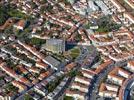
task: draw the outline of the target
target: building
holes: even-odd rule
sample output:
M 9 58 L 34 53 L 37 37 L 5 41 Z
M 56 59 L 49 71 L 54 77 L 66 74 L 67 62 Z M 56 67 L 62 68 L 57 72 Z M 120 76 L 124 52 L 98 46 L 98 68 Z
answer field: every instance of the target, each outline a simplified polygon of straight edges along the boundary
M 76 100 L 85 100 L 85 93 L 77 90 L 66 90 L 66 96 L 70 96 L 74 98 Z
M 74 81 L 79 82 L 85 85 L 90 85 L 91 79 L 84 77 L 80 76 L 76 76 L 74 80 Z
M 14 95 L 13 95 L 9 96 L 11 95 L 7 96 L 4 96 L 0 95 L 0 100 L 14 100 Z
M 46 40 L 45 50 L 46 49 L 48 51 L 50 51 L 54 53 L 61 53 L 65 51 L 65 41 L 64 40 L 56 39 L 50 39 Z
M 84 77 L 86 77 L 90 79 L 93 79 L 96 73 L 94 71 L 82 68 L 84 69 L 81 70 L 81 74 L 82 73 Z
M 61 82 L 54 90 L 54 91 L 49 93 L 47 96 L 48 100 L 58 100 L 56 99 L 60 100 L 59 97 L 61 98 L 63 98 L 63 93 L 65 90 L 65 88 L 68 84 L 69 78 L 67 77 L 65 77 Z M 64 99 L 60 99 L 62 100 Z
M 27 87 L 20 82 L 15 80 L 11 83 L 16 87 L 19 88 L 19 92 L 23 92 L 23 91 L 27 90 Z
M 132 0 L 124 0 L 133 10 L 134 8 L 134 1 Z
M 134 61 L 129 61 L 127 65 L 127 68 L 133 72 L 134 72 Z
M 23 20 L 21 20 L 16 24 L 13 26 L 19 30 L 24 30 L 25 27 L 27 23 L 27 21 Z
M 88 92 L 88 88 L 89 86 L 81 83 L 79 82 L 73 82 L 71 86 L 71 89 L 77 89 L 82 92 L 87 93 Z
M 124 80 L 130 76 L 130 72 L 127 71 L 122 68 L 118 67 L 114 68 L 108 75 L 108 79 L 111 81 L 114 81 L 112 82 L 121 86 L 123 84 Z
M 117 11 L 122 12 L 126 11 L 125 10 L 125 8 L 116 0 L 110 0 L 117 9 Z
M 36 67 L 44 69 L 47 69 L 48 67 L 48 65 L 46 63 L 38 61 L 37 63 L 36 61 Z
M 68 0 L 68 3 L 69 1 L 72 5 L 75 1 L 76 0 Z
M 65 66 L 65 67 L 64 71 L 67 72 L 71 71 L 72 69 L 76 67 L 77 64 L 73 62 L 70 63 Z
M 99 96 L 104 97 L 114 98 L 118 98 L 117 94 L 118 92 L 118 88 L 120 87 L 116 86 L 103 83 L 100 85 L 99 92 Z
M 51 56 L 49 56 L 45 57 L 45 60 L 44 60 L 46 64 L 50 65 L 51 67 L 57 70 L 57 68 L 60 64 L 60 61 L 59 61 Z
M 125 12 L 124 15 L 125 18 L 128 19 L 130 24 L 133 24 L 134 22 L 134 18 L 132 14 L 127 12 Z

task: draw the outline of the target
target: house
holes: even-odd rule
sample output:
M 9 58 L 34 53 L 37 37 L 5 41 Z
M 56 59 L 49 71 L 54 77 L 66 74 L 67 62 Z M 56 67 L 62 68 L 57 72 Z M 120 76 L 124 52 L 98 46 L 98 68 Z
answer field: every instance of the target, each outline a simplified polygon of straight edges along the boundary
M 110 0 L 113 4 L 118 10 L 120 12 L 124 12 L 126 9 L 116 0 Z
M 76 67 L 77 64 L 73 62 L 68 64 L 65 66 L 65 73 L 67 71 L 68 72 L 72 70 L 72 69 Z
M 90 85 L 91 79 L 84 77 L 80 76 L 76 76 L 75 79 L 76 82 L 79 82 L 86 85 Z
M 93 79 L 96 74 L 94 71 L 82 68 L 81 73 L 82 71 L 83 76 L 88 78 Z
M 40 84 L 37 84 L 34 88 L 34 90 L 40 94 L 43 94 L 41 95 L 46 96 L 48 92 L 43 85 L 39 83 Z
M 134 0 L 123 0 L 133 9 L 134 9 Z
M 48 94 L 47 97 L 49 100 L 56 100 L 61 96 L 62 96 L 63 93 L 68 82 L 69 78 L 67 77 L 65 77 L 61 82 L 54 90 L 54 91 Z
M 71 86 L 71 89 L 78 89 L 79 91 L 87 93 L 88 91 L 88 85 L 83 84 L 78 82 L 73 82 Z
M 133 73 L 134 71 L 134 61 L 129 61 L 127 65 L 127 69 L 128 67 Z
M 23 20 L 21 20 L 17 22 L 14 26 L 14 28 L 18 29 L 19 30 L 24 30 L 25 27 L 27 23 L 27 21 Z
M 48 67 L 48 65 L 47 64 L 43 62 L 37 61 L 35 66 L 43 69 L 47 69 Z
M 48 77 L 51 73 L 50 71 L 46 71 L 46 72 L 41 73 L 39 77 L 40 81 L 41 80 Z
M 85 100 L 85 93 L 77 90 L 66 90 L 65 94 L 66 92 L 66 96 L 70 96 L 74 98 L 74 99 Z
M 126 18 L 131 22 L 129 23 L 133 23 L 134 25 L 134 16 L 131 14 L 127 12 L 125 12 L 124 15 L 125 19 Z
M 1 94 L 0 96 L 0 100 L 14 100 L 15 96 L 14 94 L 9 94 L 3 95 Z
M 128 78 L 131 74 L 131 73 L 119 67 L 114 68 L 108 75 L 108 78 L 109 80 L 115 82 L 113 83 L 117 84 L 121 86 L 126 78 Z
M 23 77 L 22 77 L 18 79 L 18 81 L 28 86 L 32 86 L 32 84 L 27 78 Z
M 100 85 L 99 92 L 99 96 L 104 97 L 114 98 L 118 98 L 117 95 L 118 97 L 117 92 L 118 94 L 118 88 L 120 87 L 110 85 L 108 84 L 103 83 Z
M 14 86 L 19 88 L 19 92 L 21 92 L 27 90 L 27 87 L 18 81 L 14 80 L 12 83 Z

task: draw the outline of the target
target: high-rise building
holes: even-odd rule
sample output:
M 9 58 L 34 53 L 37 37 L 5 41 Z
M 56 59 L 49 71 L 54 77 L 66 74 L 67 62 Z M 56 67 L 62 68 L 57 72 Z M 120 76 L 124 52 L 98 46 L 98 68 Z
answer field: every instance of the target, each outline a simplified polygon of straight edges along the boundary
M 54 53 L 61 53 L 65 51 L 65 41 L 60 39 L 48 39 L 47 41 L 46 39 L 46 44 L 45 49 L 48 51 L 50 51 Z

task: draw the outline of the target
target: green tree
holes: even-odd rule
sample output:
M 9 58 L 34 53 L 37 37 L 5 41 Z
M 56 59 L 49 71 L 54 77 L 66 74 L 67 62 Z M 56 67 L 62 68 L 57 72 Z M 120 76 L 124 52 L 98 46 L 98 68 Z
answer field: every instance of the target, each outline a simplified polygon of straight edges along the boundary
M 30 95 L 26 94 L 24 97 L 24 100 L 33 100 L 33 99 Z
M 73 97 L 68 96 L 64 96 L 64 99 L 62 100 L 74 100 Z
M 7 10 L 5 6 L 0 5 L 0 25 L 2 25 L 9 17 L 8 12 L 7 14 Z

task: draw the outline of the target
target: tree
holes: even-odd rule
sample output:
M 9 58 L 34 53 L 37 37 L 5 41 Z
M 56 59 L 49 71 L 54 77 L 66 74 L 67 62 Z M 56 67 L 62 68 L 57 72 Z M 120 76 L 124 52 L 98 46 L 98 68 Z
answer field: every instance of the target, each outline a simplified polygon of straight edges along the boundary
M 74 100 L 73 97 L 67 96 L 65 96 L 63 100 Z
M 0 25 L 2 25 L 9 17 L 8 12 L 7 14 L 7 10 L 5 6 L 0 5 Z
M 24 100 L 33 100 L 33 99 L 30 95 L 26 94 L 24 97 Z
M 98 23 L 99 29 L 98 27 L 97 32 L 109 32 L 118 30 L 121 26 L 122 25 L 117 24 L 110 20 L 110 19 L 111 18 L 106 16 L 101 18 L 97 21 Z

